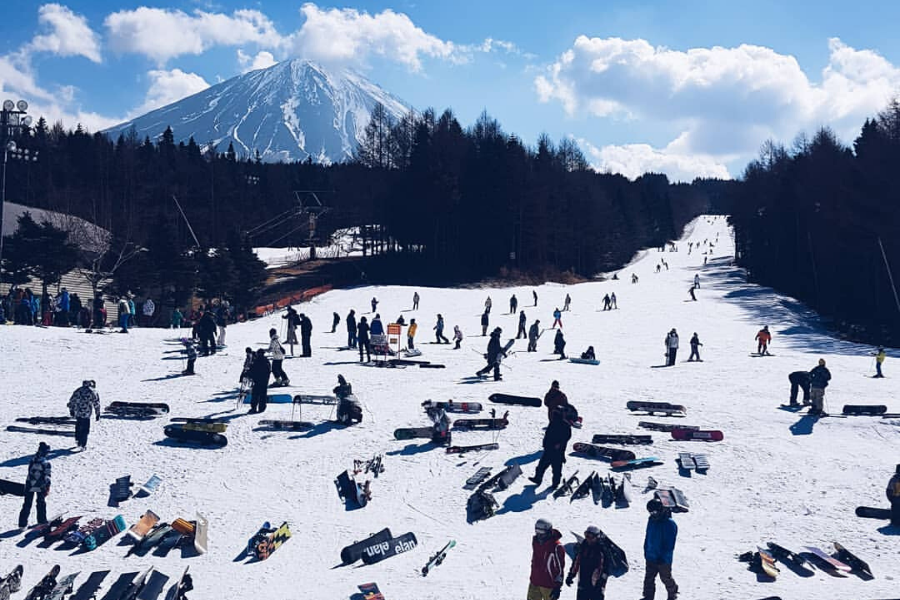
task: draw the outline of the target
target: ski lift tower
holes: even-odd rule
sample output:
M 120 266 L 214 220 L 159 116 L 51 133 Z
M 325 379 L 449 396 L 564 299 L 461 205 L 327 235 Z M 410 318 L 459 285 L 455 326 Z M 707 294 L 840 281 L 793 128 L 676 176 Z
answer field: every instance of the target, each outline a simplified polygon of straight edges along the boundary
M 307 215 L 308 219 L 308 241 L 310 249 L 309 260 L 316 260 L 316 245 L 317 241 L 316 230 L 318 218 L 330 210 L 329 208 L 324 206 L 317 194 L 330 192 L 330 190 L 297 190 L 294 193 L 298 206 L 298 212 L 302 215 Z

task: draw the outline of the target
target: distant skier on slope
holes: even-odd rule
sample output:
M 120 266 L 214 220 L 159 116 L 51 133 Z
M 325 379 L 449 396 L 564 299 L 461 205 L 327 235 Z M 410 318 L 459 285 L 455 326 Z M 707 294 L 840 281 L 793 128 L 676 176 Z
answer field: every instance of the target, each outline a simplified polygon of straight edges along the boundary
M 357 323 L 355 315 L 355 310 L 351 309 L 346 318 L 345 322 L 348 334 L 348 349 L 356 348 L 357 340 Z
M 771 341 L 772 337 L 769 331 L 768 326 L 765 326 L 756 334 L 755 339 L 758 340 L 758 349 L 757 353 L 761 355 L 768 355 L 768 346 Z
M 515 339 L 518 340 L 520 337 L 527 340 L 526 323 L 526 316 L 523 309 L 519 314 L 517 334 Z
M 665 337 L 666 357 L 667 357 L 666 366 L 674 366 L 679 344 L 679 339 L 675 327 Z
M 875 354 L 876 376 L 875 374 L 874 378 L 883 378 L 882 367 L 883 362 L 885 361 L 886 355 L 885 351 L 883 347 L 879 346 Z
M 487 336 L 487 329 L 489 326 L 489 311 L 485 310 L 481 316 L 482 337 Z
M 688 291 L 692 301 L 696 301 L 697 299 L 695 295 L 695 289 L 697 289 L 693 286 L 691 286 Z
M 564 300 L 564 304 L 563 311 L 565 312 L 570 311 L 571 298 L 569 294 L 567 293 L 565 298 Z
M 560 360 L 567 359 L 564 351 L 566 343 L 561 329 L 558 329 L 554 341 L 554 351 L 553 353 L 559 356 Z
M 335 333 L 336 329 L 340 322 L 340 316 L 337 312 L 333 312 L 332 328 L 331 333 Z
M 553 312 L 554 321 L 551 329 L 555 329 L 558 324 L 561 329 L 563 326 L 561 320 L 561 312 L 557 306 Z
M 618 307 L 617 306 L 617 300 L 615 292 L 612 292 L 610 296 L 611 304 L 611 309 L 615 311 Z
M 413 310 L 418 310 L 419 306 L 420 297 L 417 291 L 415 291 L 413 297 Z
M 438 314 L 436 324 L 433 329 L 435 331 L 436 339 L 436 343 L 449 343 L 449 340 L 445 337 L 443 333 L 444 327 L 444 320 L 441 314 Z
M 528 338 L 528 343 L 527 352 L 536 352 L 536 348 L 537 342 L 542 333 L 539 327 L 540 321 L 536 319 L 529 329 Z
M 514 293 L 510 298 L 509 301 L 509 314 L 513 314 L 517 311 L 518 301 Z
M 691 353 L 689 357 L 688 362 L 694 362 L 695 360 L 702 363 L 699 353 L 699 347 L 703 345 L 700 341 L 697 333 L 695 331 L 690 341 Z
M 459 326 L 455 324 L 454 329 L 453 339 L 455 343 L 454 349 L 460 349 L 461 345 L 461 341 L 463 340 L 463 334 Z

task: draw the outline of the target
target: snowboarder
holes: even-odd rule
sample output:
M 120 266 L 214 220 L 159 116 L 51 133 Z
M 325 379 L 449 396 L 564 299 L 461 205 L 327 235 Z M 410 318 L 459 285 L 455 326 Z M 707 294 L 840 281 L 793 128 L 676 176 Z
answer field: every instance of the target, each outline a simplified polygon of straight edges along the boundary
M 249 377 L 252 382 L 251 401 L 251 405 L 250 414 L 260 413 L 265 411 L 267 406 L 267 393 L 269 377 L 272 371 L 268 360 L 265 355 L 265 350 L 261 348 L 257 350 L 256 355 L 250 367 Z
M 519 316 L 517 334 L 515 339 L 517 340 L 521 338 L 527 339 L 526 324 L 526 316 L 523 309 L 523 311 L 520 311 Z
M 460 349 L 461 346 L 461 342 L 463 338 L 463 334 L 461 330 L 458 325 L 454 325 L 454 331 L 453 340 L 455 341 L 455 345 L 454 349 Z
M 567 293 L 565 298 L 564 300 L 564 304 L 563 311 L 565 312 L 570 310 L 571 296 Z
M 370 335 L 373 336 L 380 335 L 384 335 L 384 329 L 383 324 L 380 317 L 380 314 L 376 314 L 370 325 Z
M 32 504 L 37 495 L 37 524 L 43 524 L 47 522 L 46 499 L 50 492 L 51 482 L 51 466 L 47 457 L 50 447 L 44 442 L 40 442 L 37 451 L 30 461 L 25 486 L 25 493 L 23 506 L 19 515 L 18 526 L 23 529 L 27 526 Z
M 584 532 L 584 541 L 579 545 L 572 564 L 565 582 L 570 588 L 576 577 L 580 573 L 577 589 L 577 595 L 576 600 L 604 600 L 606 583 L 609 576 L 605 550 L 600 542 L 601 530 L 593 525 L 589 525 Z
M 655 579 L 658 574 L 667 591 L 667 600 L 676 600 L 678 587 L 672 575 L 673 554 L 677 537 L 678 528 L 671 516 L 671 510 L 663 506 L 659 499 L 654 498 L 647 503 L 647 509 L 650 514 L 647 525 L 644 543 L 644 556 L 646 563 L 642 600 L 654 600 L 655 594 Z
M 487 365 L 476 373 L 478 377 L 486 374 L 493 369 L 493 376 L 495 381 L 501 380 L 500 367 L 500 363 L 502 359 L 502 345 L 500 341 L 501 329 L 498 327 L 492 331 L 486 351 L 485 357 L 487 361 Z
M 490 311 L 486 310 L 481 316 L 481 320 L 482 334 L 483 337 L 487 335 L 487 329 L 489 326 L 489 312 Z
M 810 394 L 812 407 L 807 414 L 820 416 L 824 416 L 824 396 L 825 390 L 831 378 L 830 372 L 826 367 L 826 361 L 820 358 L 816 367 L 811 370 L 809 374 L 810 386 Z
M 553 312 L 554 321 L 551 329 L 555 329 L 558 324 L 561 329 L 562 328 L 561 317 L 561 312 L 557 306 Z
M 702 362 L 699 353 L 699 347 L 703 345 L 700 341 L 697 333 L 695 331 L 690 340 L 691 353 L 687 362 L 691 362 L 695 361 Z
M 698 289 L 700 288 L 700 285 L 699 274 L 695 274 L 694 279 L 694 287 Z
M 376 313 L 376 312 L 378 301 L 376 297 L 371 298 L 371 303 L 372 313 Z
M 613 291 L 610 296 L 611 305 L 611 309 L 617 309 L 617 300 L 616 295 Z
M 529 329 L 528 338 L 528 343 L 527 352 L 536 352 L 536 345 L 539 338 L 542 334 L 539 327 L 540 321 L 536 320 Z
M 89 433 L 91 417 L 96 413 L 96 420 L 100 421 L 100 405 L 99 394 L 95 391 L 96 383 L 92 380 L 85 380 L 82 384 L 71 396 L 68 405 L 70 415 L 76 419 L 75 433 L 78 449 L 83 451 L 86 447 Z
M 212 312 L 207 310 L 202 315 L 198 324 L 198 330 L 201 346 L 200 356 L 214 355 L 216 352 L 216 345 L 215 336 L 218 328 Z
M 587 350 L 581 354 L 581 360 L 596 360 L 595 351 L 593 346 L 589 346 Z
M 348 349 L 356 348 L 357 342 L 357 324 L 355 314 L 355 310 L 351 309 L 345 320 L 348 334 Z
M 363 362 L 363 354 L 366 353 L 366 362 L 371 362 L 370 329 L 366 318 L 364 315 L 360 320 L 357 330 L 357 343 L 359 348 L 360 362 Z
M 410 351 L 411 350 L 415 349 L 414 343 L 414 339 L 417 331 L 417 324 L 415 318 L 412 318 L 409 326 L 407 332 L 407 338 L 408 342 L 407 347 Z
M 692 285 L 689 289 L 689 294 L 691 298 L 692 301 L 696 301 L 697 299 L 695 295 L 695 289 L 697 289 L 693 286 Z
M 532 540 L 532 554 L 530 578 L 526 599 L 531 600 L 555 600 L 559 598 L 562 587 L 566 553 L 564 548 L 560 542 L 561 533 L 552 526 L 551 522 L 545 519 L 538 519 L 535 524 L 535 534 Z
M 537 290 L 533 290 L 533 294 L 534 306 L 537 307 L 538 303 L 538 295 L 536 291 Z
M 765 355 L 769 354 L 767 349 L 768 345 L 771 341 L 772 337 L 769 331 L 768 326 L 765 326 L 756 334 L 755 339 L 758 340 L 758 349 L 757 353 L 760 355 Z
M 875 355 L 876 373 L 875 378 L 883 378 L 882 365 L 886 357 L 885 351 L 883 347 L 879 346 Z
M 553 411 L 564 405 L 568 405 L 568 397 L 561 391 L 559 381 L 553 380 L 550 388 L 544 397 L 543 404 L 547 407 L 548 417 L 548 421 L 552 419 Z
M 566 359 L 564 350 L 566 343 L 561 329 L 558 329 L 554 341 L 554 350 L 553 354 L 559 355 L 560 360 Z
M 335 333 L 336 329 L 340 322 L 340 317 L 338 313 L 337 312 L 333 312 L 332 328 L 331 333 Z
M 610 309 L 611 301 L 610 295 L 608 293 L 604 296 L 603 301 L 603 306 L 602 310 L 605 311 Z
M 301 313 L 299 316 L 300 320 L 301 339 L 302 351 L 301 357 L 311 357 L 311 337 L 313 326 L 311 321 L 305 314 Z
M 272 328 L 269 330 L 270 342 L 268 350 L 272 353 L 272 357 L 271 372 L 275 379 L 273 387 L 282 386 L 286 386 L 290 384 L 289 379 L 282 367 L 285 356 L 285 351 L 280 343 L 276 329 Z
M 673 328 L 666 337 L 665 341 L 665 345 L 667 352 L 666 356 L 667 356 L 666 366 L 674 366 L 676 358 L 679 343 L 679 339 L 675 328 Z
M 660 263 L 659 265 L 658 263 L 656 266 L 656 273 L 660 273 L 661 267 Z
M 253 361 L 254 361 L 255 355 L 251 347 L 245 347 L 245 360 L 242 367 L 242 371 L 239 379 L 239 383 L 243 385 L 250 380 L 249 377 L 250 372 Z M 190 367 L 194 365 L 189 364 Z
M 436 343 L 449 343 L 449 341 L 443 334 L 444 324 L 444 320 L 441 314 L 437 314 L 437 321 L 435 326 L 433 329 L 436 335 Z
M 420 297 L 417 291 L 413 293 L 413 310 L 418 310 L 419 306 Z
M 890 480 L 886 489 L 887 498 L 891 505 L 891 524 L 895 527 L 900 527 L 900 463 L 896 467 L 895 473 Z
M 340 373 L 338 376 L 338 385 L 332 390 L 338 400 L 337 413 L 337 421 L 346 425 L 350 425 L 353 421 L 362 422 L 362 410 L 359 402 L 352 393 L 352 387 Z
M 509 303 L 510 310 L 510 314 L 515 314 L 516 310 L 517 310 L 518 302 L 516 297 L 514 293 L 510 298 Z
M 488 296 L 486 300 L 484 305 L 485 309 L 484 313 L 488 314 L 490 313 L 492 306 L 492 300 L 490 296 Z
M 803 405 L 810 405 L 810 373 L 807 371 L 797 371 L 789 374 L 789 382 L 791 383 L 790 402 L 790 406 L 799 406 L 797 400 L 798 390 L 802 389 L 803 393 Z
M 631 283 L 634 284 L 638 283 L 639 279 L 637 275 L 633 273 L 631 277 Z
M 550 422 L 545 431 L 542 444 L 543 451 L 534 476 L 528 479 L 538 486 L 541 484 L 546 469 L 551 467 L 552 475 L 551 490 L 556 489 L 562 481 L 562 466 L 565 461 L 566 446 L 571 437 L 572 424 L 577 420 L 577 410 L 569 404 L 558 406 L 551 414 Z
M 450 427 L 451 422 L 444 409 L 440 408 L 431 408 L 426 411 L 427 416 L 431 419 L 433 424 L 432 429 L 432 442 L 445 445 L 449 445 L 451 441 Z

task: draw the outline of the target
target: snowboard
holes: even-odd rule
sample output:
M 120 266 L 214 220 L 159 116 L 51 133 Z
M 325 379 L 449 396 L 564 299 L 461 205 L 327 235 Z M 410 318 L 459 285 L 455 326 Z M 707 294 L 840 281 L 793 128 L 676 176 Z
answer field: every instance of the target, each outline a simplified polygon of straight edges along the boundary
M 188 573 L 189 567 L 186 567 L 174 588 L 173 596 L 170 600 L 186 600 L 186 592 L 193 590 L 192 578 Z
M 153 474 L 148 481 L 139 488 L 138 493 L 142 496 L 147 496 L 157 491 L 159 487 L 162 482 L 161 478 L 155 474 Z
M 26 433 L 32 433 L 44 435 L 67 437 L 75 438 L 75 432 L 74 431 L 52 429 L 33 427 L 24 427 L 11 425 L 7 426 L 6 430 L 11 432 Z
M 363 600 L 386 600 L 382 593 L 381 593 L 377 584 L 373 582 L 358 585 L 358 588 L 363 596 Z
M 25 487 L 23 483 L 16 482 L 0 479 L 0 495 L 4 495 L 6 494 L 18 496 L 25 496 Z
M 80 586 L 74 595 L 69 598 L 69 600 L 91 600 L 95 598 L 100 586 L 110 572 L 109 570 L 102 570 L 91 573 L 87 580 Z
M 289 394 L 267 394 L 267 404 L 290 404 L 294 402 L 293 397 Z M 244 404 L 251 404 L 252 398 L 249 396 L 244 399 Z M 273 386 L 269 386 L 270 388 Z
M 680 441 L 699 441 L 716 442 L 724 440 L 724 435 L 721 431 L 715 430 L 690 430 L 678 429 L 672 431 L 671 434 L 672 439 Z
M 429 572 L 434 568 L 441 565 L 446 556 L 448 551 L 456 545 L 455 540 L 450 540 L 445 546 L 436 553 L 430 557 L 428 561 L 422 569 L 421 572 L 423 577 L 428 575 Z
M 38 425 L 49 424 L 61 426 L 71 425 L 75 425 L 77 421 L 73 418 L 67 417 L 23 417 L 14 419 L 18 422 L 22 422 L 34 425 Z
M 666 489 L 658 489 L 654 491 L 654 497 L 658 499 L 664 507 L 669 508 L 674 512 L 689 512 L 689 503 L 683 493 L 683 492 L 673 487 Z
M 773 579 L 777 578 L 780 571 L 777 567 L 774 556 L 767 550 L 757 546 L 759 561 L 759 567 L 764 574 Z
M 567 360 L 572 363 L 580 364 L 595 365 L 599 365 L 600 361 L 596 359 L 588 359 L 576 358 L 572 357 Z
M 139 592 L 145 585 L 153 569 L 152 566 L 145 571 L 136 576 L 129 584 L 121 595 L 117 597 L 117 600 L 134 600 Z
M 131 489 L 132 484 L 130 474 L 122 477 L 117 478 L 115 482 L 110 485 L 110 500 L 113 505 L 117 506 L 119 502 L 125 501 L 131 497 Z
M 205 422 L 189 421 L 179 425 L 183 430 L 194 431 L 218 433 L 224 433 L 227 429 L 227 423 L 211 422 Z
M 827 564 L 833 569 L 840 572 L 849 572 L 853 569 L 851 566 L 833 557 L 818 547 L 808 546 L 804 546 L 808 551 L 822 561 Z
M 874 519 L 889 520 L 891 517 L 891 509 L 887 508 L 878 508 L 861 506 L 856 508 L 855 513 L 857 517 Z
M 258 422 L 260 427 L 278 430 L 301 431 L 312 429 L 315 425 L 314 423 L 302 421 L 282 420 L 262 420 Z
M 601 458 L 610 461 L 627 461 L 634 460 L 636 457 L 633 451 L 611 448 L 590 444 L 578 442 L 573 445 L 573 451 L 587 455 L 596 458 Z
M 400 428 L 395 430 L 394 435 L 395 439 L 400 440 L 405 440 L 419 438 L 433 438 L 435 434 L 435 431 L 433 427 L 420 427 L 416 428 Z
M 887 411 L 887 406 L 883 405 L 848 405 L 843 405 L 842 414 L 845 415 L 874 416 L 879 416 L 885 414 Z
M 343 548 L 340 555 L 341 559 L 343 565 L 349 565 L 361 559 L 365 550 L 369 546 L 378 544 L 388 541 L 392 539 L 392 535 L 389 528 L 385 528 L 380 531 L 363 540 L 355 542 Z
M 841 561 L 849 565 L 854 571 L 858 571 L 871 578 L 873 575 L 871 569 L 867 563 L 848 550 L 838 542 L 833 542 L 837 554 L 837 558 Z
M 295 395 L 292 400 L 293 403 L 300 404 L 334 405 L 338 403 L 337 397 L 326 395 Z
M 21 588 L 21 580 L 24 570 L 23 565 L 18 565 L 8 574 L 4 577 L 0 578 L 0 600 L 8 600 L 11 594 L 18 592 Z
M 696 463 L 691 453 L 678 453 L 678 460 L 683 470 L 692 471 L 696 469 Z
M 640 468 L 644 468 L 656 466 L 663 464 L 663 463 L 659 458 L 653 457 L 642 458 L 629 460 L 612 461 L 611 467 L 616 470 L 630 470 Z
M 578 472 L 577 470 L 568 478 L 563 480 L 561 484 L 553 493 L 553 497 L 557 499 L 566 495 L 572 494 L 579 486 L 580 479 L 577 476 Z
M 699 426 L 676 424 L 668 424 L 639 421 L 638 426 L 645 429 L 664 432 L 670 432 L 676 429 L 699 430 Z
M 687 411 L 683 405 L 677 405 L 663 402 L 627 401 L 626 408 L 633 412 L 645 412 L 649 414 L 663 414 L 667 416 L 685 416 Z
M 368 482 L 362 484 L 357 482 L 347 469 L 334 480 L 340 499 L 346 503 L 351 501 L 361 508 L 366 506 L 370 497 L 369 485 Z
M 105 524 L 87 535 L 82 543 L 83 547 L 89 550 L 93 550 L 107 541 L 122 531 L 126 529 L 127 525 L 122 515 L 118 515 L 114 518 L 106 521 Z
M 488 399 L 492 402 L 496 403 L 526 406 L 537 407 L 542 407 L 542 400 L 538 398 L 495 393 L 490 395 Z
M 617 508 L 625 508 L 629 507 L 632 501 L 630 487 L 624 477 L 620 485 L 616 486 L 614 498 Z M 610 474 L 610 480 L 614 485 L 614 480 Z
M 459 419 L 453 422 L 453 428 L 460 429 L 497 430 L 505 429 L 509 425 L 508 412 L 501 418 L 467 419 Z
M 78 522 L 81 518 L 81 516 L 73 516 L 65 519 L 57 525 L 45 531 L 44 538 L 48 543 L 53 543 L 61 539 L 71 531 L 78 527 Z
M 45 600 L 56 586 L 57 580 L 60 570 L 60 565 L 55 565 L 29 592 L 25 597 L 25 600 Z
M 814 573 L 812 566 L 806 559 L 784 547 L 772 542 L 767 542 L 767 546 L 771 554 L 778 560 L 787 565 L 794 570 L 805 576 L 809 576 Z
M 156 600 L 162 592 L 169 577 L 159 571 L 153 570 L 145 581 L 134 600 Z
M 613 577 L 620 577 L 627 573 L 629 569 L 627 557 L 624 551 L 608 537 L 605 533 L 601 531 L 598 537 L 610 566 L 609 574 Z M 580 546 L 584 541 L 583 536 L 572 532 L 576 539 L 576 556 Z
M 122 573 L 103 597 L 102 600 L 120 600 L 132 584 L 132 582 L 141 574 L 138 572 Z
M 292 535 L 287 522 L 283 522 L 281 526 L 275 531 L 264 536 L 261 540 L 257 541 L 253 549 L 253 553 L 258 560 L 262 561 L 270 557 L 272 553 L 287 541 Z
M 691 455 L 695 463 L 697 472 L 706 473 L 710 466 L 707 455 L 705 454 L 692 454 Z
M 127 407 L 107 407 L 104 411 L 104 417 L 109 418 L 139 420 L 151 420 L 159 417 L 166 413 L 154 409 L 150 409 Z
M 485 444 L 480 444 L 465 446 L 450 446 L 446 448 L 446 454 L 460 454 L 472 451 L 482 451 L 495 450 L 499 449 L 499 443 L 483 443 Z
M 202 555 L 207 553 L 208 547 L 208 530 L 209 526 L 208 519 L 203 515 L 197 512 L 196 519 L 196 524 L 194 530 L 193 542 L 194 548 L 197 553 Z
M 592 471 L 589 475 L 573 492 L 570 499 L 570 503 L 575 500 L 583 498 L 590 494 L 594 484 L 594 478 L 598 477 L 597 472 Z
M 94 518 L 87 523 L 80 526 L 77 530 L 71 531 L 64 538 L 67 543 L 76 544 L 81 544 L 86 537 L 101 527 L 105 525 L 106 521 L 100 518 Z
M 371 545 L 365 548 L 362 555 L 362 560 L 364 564 L 369 565 L 377 563 L 387 558 L 413 550 L 417 544 L 416 536 L 411 532 L 402 535 L 380 543 Z
M 132 402 L 114 401 L 107 406 L 107 409 L 112 408 L 129 408 L 141 410 L 152 410 L 163 413 L 168 413 L 170 409 L 169 405 L 164 403 L 152 403 Z
M 427 400 L 421 403 L 426 412 L 427 410 L 439 408 L 444 410 L 449 413 L 479 413 L 483 408 L 481 403 L 461 402 L 456 402 L 452 401 L 444 402 L 436 402 L 429 400 Z
M 478 487 L 479 490 L 486 490 L 494 488 L 502 490 L 508 489 L 511 485 L 522 473 L 521 467 L 516 463 L 506 467 L 500 472 L 493 476 Z
M 223 434 L 200 431 L 195 431 L 184 429 L 183 425 L 177 424 L 164 426 L 164 434 L 168 437 L 175 439 L 182 442 L 220 447 L 227 446 L 227 439 Z
M 188 423 L 228 423 L 224 419 L 214 418 L 210 417 L 200 418 L 176 417 L 169 419 L 173 422 Z
M 491 467 L 480 467 L 475 474 L 470 477 L 466 482 L 463 489 L 469 490 L 473 490 L 483 481 L 487 478 L 491 471 Z
M 654 443 L 651 435 L 625 435 L 603 434 L 595 434 L 592 439 L 592 443 L 597 444 L 641 445 Z
M 129 537 L 137 542 L 141 541 L 146 535 L 159 521 L 159 516 L 150 510 L 147 510 L 137 523 L 136 523 L 128 530 L 127 534 Z
M 67 595 L 71 593 L 73 589 L 75 580 L 79 574 L 77 571 L 76 573 L 67 575 L 59 580 L 58 581 L 47 598 L 47 600 L 62 600 Z

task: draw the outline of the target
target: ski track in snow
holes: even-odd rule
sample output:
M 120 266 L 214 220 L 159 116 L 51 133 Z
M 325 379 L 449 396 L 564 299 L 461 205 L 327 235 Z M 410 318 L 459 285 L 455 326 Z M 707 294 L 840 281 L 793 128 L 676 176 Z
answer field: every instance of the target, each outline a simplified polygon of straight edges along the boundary
M 149 507 L 167 522 L 201 512 L 210 518 L 209 554 L 194 558 L 125 556 L 122 535 L 93 552 L 82 554 L 15 545 L 21 538 L 1 535 L 14 526 L 21 499 L 0 495 L 0 572 L 23 563 L 25 591 L 58 562 L 64 574 L 80 570 L 79 585 L 92 570 L 112 569 L 103 591 L 123 572 L 154 566 L 175 580 L 189 564 L 196 588 L 189 598 L 349 598 L 361 582 L 376 581 L 389 600 L 455 598 L 523 598 L 527 589 L 534 519 L 548 517 L 569 542 L 590 523 L 598 525 L 627 552 L 632 570 L 607 585 L 608 598 L 640 597 L 647 475 L 685 491 L 692 511 L 674 516 L 680 528 L 673 569 L 684 599 L 759 598 L 773 594 L 792 599 L 896 597 L 900 538 L 882 522 L 855 518 L 856 505 L 886 506 L 883 489 L 900 456 L 899 419 L 823 418 L 810 429 L 802 415 L 777 409 L 788 400 L 788 373 L 812 367 L 824 355 L 834 377 L 826 393 L 827 409 L 837 413 L 844 402 L 883 404 L 900 413 L 895 359 L 887 360 L 884 381 L 859 376 L 872 368 L 871 347 L 834 339 L 806 307 L 767 288 L 746 284 L 731 262 L 732 240 L 724 219 L 701 217 L 687 230 L 677 252 L 642 251 L 615 281 L 539 286 L 540 308 L 531 307 L 531 288 L 497 289 L 361 288 L 329 292 L 297 308 L 313 319 L 313 358 L 285 361 L 293 386 L 272 393 L 328 393 L 342 372 L 366 407 L 364 423 L 345 430 L 327 422 L 333 407 L 303 405 L 302 418 L 318 424 L 308 432 L 267 432 L 254 429 L 258 417 L 232 411 L 245 346 L 259 347 L 271 326 L 284 331 L 279 315 L 228 328 L 228 354 L 197 360 L 197 377 L 152 381 L 182 369 L 182 361 L 164 361 L 175 331 L 138 329 L 127 335 L 86 335 L 73 329 L 0 327 L 0 375 L 8 391 L 0 425 L 13 425 L 15 417 L 65 415 L 68 397 L 84 378 L 96 379 L 103 406 L 114 400 L 169 402 L 173 416 L 219 415 L 229 418 L 228 447 L 210 450 L 170 444 L 161 432 L 169 418 L 143 422 L 104 419 L 93 427 L 87 452 L 69 455 L 70 439 L 0 432 L 0 478 L 23 480 L 29 456 L 43 438 L 53 449 L 53 485 L 48 511 L 110 518 L 120 511 L 131 525 Z M 420 404 L 425 399 L 487 402 L 488 394 L 502 392 L 542 397 L 556 378 L 586 423 L 571 441 L 589 441 L 593 433 L 652 433 L 654 445 L 631 447 L 639 456 L 658 455 L 665 465 L 633 472 L 633 507 L 603 509 L 589 498 L 573 502 L 548 496 L 530 486 L 546 418 L 545 409 L 510 406 L 510 427 L 499 434 L 500 451 L 450 456 L 422 440 L 393 441 L 394 428 L 428 425 Z M 495 302 L 490 326 L 502 325 L 505 338 L 514 334 L 518 317 L 503 313 L 514 290 L 530 322 L 552 323 L 552 311 L 569 291 L 573 310 L 562 315 L 570 355 L 594 345 L 600 366 L 548 361 L 553 336 L 539 340 L 537 355 L 525 353 L 525 341 L 516 342 L 517 353 L 504 362 L 502 383 L 459 383 L 482 366 L 479 312 L 489 294 Z M 332 349 L 346 342 L 344 325 L 329 335 L 332 310 L 367 315 L 374 294 L 385 322 L 416 316 L 423 359 L 446 364 L 443 370 L 360 368 L 357 353 Z M 734 557 L 769 540 L 800 552 L 806 544 L 828 549 L 837 540 L 869 562 L 877 578 L 867 582 L 853 575 L 841 580 L 820 572 L 802 579 L 785 567 L 776 582 L 763 582 Z M 686 404 L 686 423 L 725 431 L 723 443 L 673 442 L 667 433 L 639 430 L 636 422 L 676 420 L 628 414 L 625 402 L 642 399 Z M 498 493 L 499 515 L 467 525 L 465 480 L 480 466 L 499 468 L 515 459 L 524 472 L 508 491 Z M 340 548 L 386 526 L 396 535 L 414 531 L 421 547 L 370 567 L 338 567 Z M 371 482 L 372 502 L 361 510 L 345 510 L 332 482 L 341 470 L 383 451 L 385 472 Z M 266 562 L 243 564 L 233 562 L 261 523 L 289 521 L 294 535 Z M 155 472 L 165 479 L 152 497 L 125 501 L 119 509 L 107 508 L 108 484 L 128 473 L 138 487 Z M 429 343 L 436 313 L 468 334 L 461 351 Z M 679 451 L 706 452 L 712 465 L 707 475 L 680 476 L 675 459 Z M 663 362 L 663 337 L 675 326 L 682 342 L 675 368 L 651 369 Z M 424 580 L 417 570 L 450 538 L 458 541 L 443 563 Z M 753 358 L 755 332 L 766 323 L 773 332 L 772 358 Z M 609 471 L 606 463 L 570 455 L 563 474 Z M 704 268 L 702 253 L 688 255 L 687 240 L 716 239 L 715 253 Z M 701 334 L 703 363 L 685 364 L 693 331 Z M 493 432 L 457 432 L 454 444 L 492 442 Z M 291 418 L 291 405 L 270 404 L 264 418 Z M 598 313 L 604 293 L 616 292 L 620 310 Z M 697 302 L 684 302 L 695 272 L 702 278 Z M 414 289 L 421 294 L 421 309 L 409 312 Z M 669 261 L 670 271 L 654 272 L 660 258 Z M 575 589 L 564 588 L 562 598 L 575 598 Z

